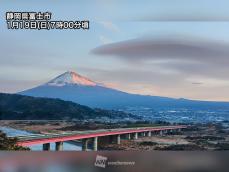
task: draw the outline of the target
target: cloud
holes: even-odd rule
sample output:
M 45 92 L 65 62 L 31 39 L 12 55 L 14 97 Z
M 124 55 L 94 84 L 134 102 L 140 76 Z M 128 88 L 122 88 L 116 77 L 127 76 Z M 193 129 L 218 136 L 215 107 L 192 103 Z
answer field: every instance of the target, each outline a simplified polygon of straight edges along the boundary
M 113 69 L 107 68 L 80 68 L 80 70 L 90 76 L 93 80 L 102 82 L 109 83 L 105 85 L 124 91 L 132 93 L 142 94 L 149 95 L 157 95 L 169 97 L 174 97 L 178 98 L 182 97 L 191 99 L 208 100 L 215 100 L 228 101 L 229 92 L 228 87 L 229 81 L 205 77 L 197 77 L 195 76 L 191 77 L 185 73 L 167 74 L 162 73 L 152 70 L 153 66 L 149 69 L 144 65 L 137 68 L 134 67 Z M 192 85 L 196 82 L 202 83 L 202 85 Z
M 160 60 L 178 60 L 205 61 L 207 60 L 214 63 L 219 63 L 218 62 L 222 63 L 229 62 L 229 44 L 208 40 L 188 38 L 177 38 L 164 37 L 160 38 L 140 38 L 109 44 L 103 45 L 92 50 L 91 52 L 96 55 L 101 55 L 112 56 L 131 61 L 134 60 L 139 61 L 147 59 Z
M 104 44 L 107 44 L 112 42 L 111 39 L 107 38 L 106 36 L 100 35 L 99 37 L 100 41 Z
M 109 21 L 100 21 L 99 23 L 105 28 L 113 32 L 119 32 L 120 30 L 117 25 L 116 25 L 113 23 Z
M 227 15 L 219 15 L 215 14 L 215 15 L 200 13 L 194 13 L 196 12 L 188 13 L 166 13 L 166 12 L 162 14 L 147 15 L 133 18 L 133 21 L 143 21 L 147 22 L 151 21 L 164 22 L 220 22 L 229 21 L 229 16 Z
M 201 85 L 205 83 L 200 82 L 194 82 L 191 84 L 196 85 Z
M 191 78 L 186 79 L 186 81 L 191 82 L 193 83 L 191 84 L 198 85 L 203 85 L 203 84 L 208 86 L 209 87 L 216 87 L 227 86 L 228 88 L 229 84 L 229 80 L 225 80 L 213 78 L 196 77 L 194 77 L 196 78 L 189 77 Z M 200 81 L 202 82 L 197 82 Z
M 141 63 L 141 64 L 145 63 L 149 68 L 151 65 L 164 67 L 164 69 L 169 69 L 188 73 L 203 74 L 211 74 L 216 76 L 225 75 L 229 72 L 228 66 L 229 62 L 229 45 L 228 43 L 210 40 L 206 40 L 201 38 L 186 38 L 182 37 L 166 36 L 168 37 L 148 38 L 138 38 L 130 40 L 103 45 L 93 49 L 91 52 L 92 54 L 101 56 L 117 58 L 122 60 L 130 64 L 136 63 L 137 64 Z
M 118 72 L 118 76 L 123 77 L 123 82 L 126 78 L 136 80 L 138 77 L 138 82 L 156 84 L 160 87 L 167 84 L 171 87 L 178 88 L 181 86 L 187 87 L 186 83 L 190 85 L 203 85 L 200 87 L 217 87 L 228 86 L 229 78 L 229 67 L 228 69 L 229 61 L 229 43 L 192 37 L 185 38 L 170 36 L 166 37 L 150 38 L 140 38 L 113 43 L 100 46 L 92 50 L 91 53 L 95 55 L 104 56 L 104 58 L 114 58 L 120 60 L 128 65 L 128 68 L 132 69 L 131 73 L 129 76 L 128 71 Z M 140 68 L 145 70 L 140 72 Z

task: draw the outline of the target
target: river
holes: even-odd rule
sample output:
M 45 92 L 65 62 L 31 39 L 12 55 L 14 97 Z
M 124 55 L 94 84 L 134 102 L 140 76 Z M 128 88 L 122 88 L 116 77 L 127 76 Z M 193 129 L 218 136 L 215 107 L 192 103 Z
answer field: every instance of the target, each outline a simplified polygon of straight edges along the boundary
M 6 133 L 7 136 L 15 136 L 15 137 L 17 136 L 35 134 L 26 131 L 15 129 L 7 127 L 4 127 L 0 126 L 0 130 L 5 133 Z M 81 151 L 82 149 L 81 143 L 73 144 L 65 142 L 63 144 L 63 150 L 68 151 L 72 151 L 76 150 L 77 151 Z M 43 148 L 41 144 L 37 144 L 39 145 L 34 145 L 29 147 L 31 150 L 36 151 L 42 151 L 42 147 Z M 56 150 L 55 149 L 55 143 L 51 143 L 50 146 L 52 151 Z

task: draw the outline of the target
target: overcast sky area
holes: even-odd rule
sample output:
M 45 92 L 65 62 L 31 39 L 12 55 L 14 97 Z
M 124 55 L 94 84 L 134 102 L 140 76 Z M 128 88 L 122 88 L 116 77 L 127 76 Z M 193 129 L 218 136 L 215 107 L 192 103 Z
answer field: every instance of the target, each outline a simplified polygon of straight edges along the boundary
M 0 92 L 13 93 L 37 86 L 68 70 L 72 70 L 97 82 L 104 83 L 113 88 L 132 93 L 180 98 L 185 98 L 202 100 L 229 101 L 229 0 L 118 0 L 82 0 L 74 1 L 48 0 L 44 1 L 22 0 L 18 1 L 2 0 L 0 4 Z M 52 20 L 90 20 L 90 30 L 8 30 L 4 16 L 7 11 L 34 12 L 44 12 L 48 11 L 52 13 Z

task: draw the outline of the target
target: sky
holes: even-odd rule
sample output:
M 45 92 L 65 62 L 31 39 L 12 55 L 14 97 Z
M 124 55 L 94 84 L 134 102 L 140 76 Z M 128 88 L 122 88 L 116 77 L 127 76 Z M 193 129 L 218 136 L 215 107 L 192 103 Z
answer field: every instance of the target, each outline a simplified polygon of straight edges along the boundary
M 229 9 L 229 0 L 144 0 L 140 1 L 134 0 L 80 0 L 76 1 L 46 0 L 39 1 L 29 0 L 1 0 L 0 7 L 0 92 L 14 93 L 43 84 L 58 75 L 67 71 L 72 70 L 93 80 L 126 92 L 148 95 L 153 95 L 200 100 L 229 101 Z M 48 11 L 52 13 L 52 20 L 90 20 L 90 30 L 8 30 L 6 24 L 5 13 L 10 11 L 29 12 L 29 11 L 42 12 Z

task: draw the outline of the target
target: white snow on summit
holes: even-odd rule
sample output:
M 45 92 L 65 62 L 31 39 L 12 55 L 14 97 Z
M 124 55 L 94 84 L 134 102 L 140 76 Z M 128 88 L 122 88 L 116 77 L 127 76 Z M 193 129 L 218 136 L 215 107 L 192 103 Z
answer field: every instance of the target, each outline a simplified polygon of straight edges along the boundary
M 64 86 L 69 84 L 73 84 L 87 86 L 94 86 L 99 85 L 95 82 L 91 81 L 91 80 L 76 73 L 72 71 L 67 71 L 69 72 L 66 72 L 58 76 L 52 80 L 47 83 L 47 85 L 54 86 Z

